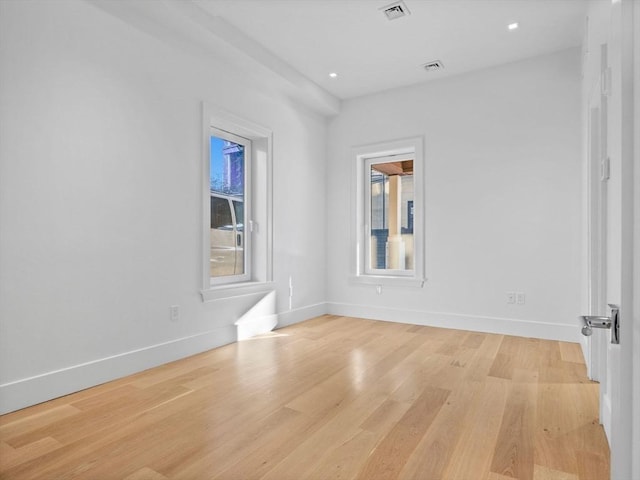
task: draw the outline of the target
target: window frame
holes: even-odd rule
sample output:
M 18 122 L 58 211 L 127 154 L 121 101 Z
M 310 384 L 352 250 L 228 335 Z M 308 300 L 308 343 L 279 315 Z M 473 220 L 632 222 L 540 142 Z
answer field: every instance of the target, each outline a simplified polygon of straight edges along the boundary
M 372 165 L 397 162 L 407 160 L 414 160 L 413 152 L 382 157 L 369 157 L 364 160 L 363 164 L 364 202 L 364 237 L 363 246 L 364 250 L 363 265 L 363 270 L 366 275 L 374 276 L 381 275 L 385 276 L 414 277 L 415 263 L 413 269 L 409 270 L 391 269 L 379 269 L 371 267 L 371 242 L 370 240 L 372 231 L 371 218 L 372 209 L 370 173 Z M 415 173 L 411 176 L 415 177 Z
M 254 294 L 261 294 L 273 291 L 273 131 L 268 128 L 236 115 L 208 102 L 202 102 L 202 128 L 201 132 L 202 144 L 201 191 L 202 197 L 201 224 L 201 285 L 200 292 L 203 303 Z M 248 255 L 249 275 L 244 279 L 239 279 L 232 275 L 233 280 L 223 283 L 211 282 L 210 268 L 210 138 L 212 128 L 226 132 L 251 142 L 251 156 L 244 159 L 250 163 L 250 182 L 245 182 L 245 194 L 250 196 L 250 214 L 245 214 L 244 237 L 250 236 L 250 248 Z
M 352 148 L 353 168 L 354 196 L 352 200 L 352 249 L 353 253 L 351 282 L 379 286 L 397 286 L 422 287 L 426 281 L 424 264 L 425 252 L 425 233 L 424 172 L 423 137 L 410 138 L 361 146 Z M 413 270 L 370 269 L 370 212 L 371 206 L 370 183 L 370 165 L 384 161 L 396 161 L 400 159 L 407 159 L 412 158 L 414 162 L 413 180 L 414 184 L 413 217 L 414 266 Z
M 251 266 L 251 258 L 252 232 L 250 227 L 251 223 L 252 201 L 251 195 L 252 185 L 251 167 L 252 161 L 252 144 L 251 140 L 221 129 L 216 127 L 211 126 L 209 130 L 209 138 L 212 136 L 244 146 L 243 171 L 243 207 L 244 211 L 242 239 L 243 243 L 243 273 L 217 277 L 211 277 L 209 273 L 209 282 L 210 286 L 233 284 L 245 282 L 249 281 L 252 277 Z M 236 227 L 238 223 L 235 210 L 232 199 L 228 199 L 231 217 L 234 221 L 234 233 L 237 235 Z M 210 143 L 209 141 L 208 158 L 208 164 L 209 166 L 206 178 L 210 178 L 211 152 Z M 221 192 L 217 192 L 222 196 L 231 197 L 231 195 L 226 195 Z

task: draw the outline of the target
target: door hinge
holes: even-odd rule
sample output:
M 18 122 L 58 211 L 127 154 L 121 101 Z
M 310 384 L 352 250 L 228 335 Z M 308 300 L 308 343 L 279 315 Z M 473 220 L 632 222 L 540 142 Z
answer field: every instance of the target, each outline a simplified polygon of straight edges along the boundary
M 609 180 L 610 176 L 610 161 L 609 157 L 607 157 L 602 160 L 601 165 L 601 181 L 605 181 Z
M 608 67 L 601 72 L 601 94 L 607 97 L 611 95 L 611 86 L 612 82 L 611 73 L 611 69 L 612 68 Z

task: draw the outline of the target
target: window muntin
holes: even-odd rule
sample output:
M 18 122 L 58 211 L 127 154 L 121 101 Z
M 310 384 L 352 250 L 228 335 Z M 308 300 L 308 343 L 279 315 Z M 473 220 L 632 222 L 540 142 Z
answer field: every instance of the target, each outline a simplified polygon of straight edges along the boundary
M 413 231 L 414 205 L 414 160 L 412 155 L 395 155 L 386 157 L 376 157 L 368 159 L 364 162 L 365 200 L 365 217 L 367 221 L 365 229 L 365 274 L 384 275 L 414 276 L 414 235 Z
M 221 130 L 211 129 L 209 141 L 209 177 L 210 213 L 211 221 L 209 239 L 210 246 L 209 261 L 209 277 L 211 285 L 244 281 L 250 279 L 249 264 L 247 258 L 249 251 L 247 244 L 250 239 L 245 234 L 244 227 L 248 222 L 250 206 L 249 197 L 249 177 L 251 142 L 248 140 Z

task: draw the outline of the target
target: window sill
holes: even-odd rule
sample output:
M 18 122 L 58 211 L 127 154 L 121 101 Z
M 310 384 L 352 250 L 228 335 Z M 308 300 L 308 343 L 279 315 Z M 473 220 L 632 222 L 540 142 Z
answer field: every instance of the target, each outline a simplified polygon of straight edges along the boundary
M 244 283 L 231 284 L 218 286 L 213 286 L 208 289 L 201 290 L 202 301 L 206 302 L 239 297 L 256 294 L 265 294 L 271 291 L 275 288 L 275 284 L 272 282 L 246 282 Z
M 423 278 L 414 278 L 398 276 L 366 275 L 356 275 L 350 277 L 350 282 L 353 283 L 366 285 L 387 286 L 410 287 L 422 288 L 426 280 Z

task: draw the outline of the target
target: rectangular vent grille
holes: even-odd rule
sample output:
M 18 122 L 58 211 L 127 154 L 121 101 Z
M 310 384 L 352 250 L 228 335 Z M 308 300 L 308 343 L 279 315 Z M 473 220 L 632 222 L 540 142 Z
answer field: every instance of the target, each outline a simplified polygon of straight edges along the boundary
M 439 60 L 429 62 L 423 65 L 423 68 L 427 71 L 431 71 L 442 70 L 444 67 L 443 63 Z
M 410 12 L 406 6 L 403 1 L 399 1 L 381 8 L 388 20 L 392 20 L 406 16 L 410 14 Z

